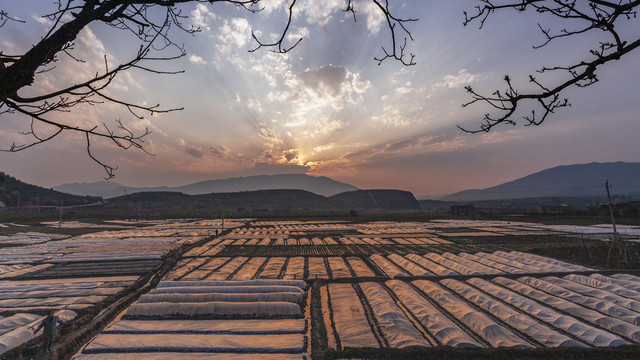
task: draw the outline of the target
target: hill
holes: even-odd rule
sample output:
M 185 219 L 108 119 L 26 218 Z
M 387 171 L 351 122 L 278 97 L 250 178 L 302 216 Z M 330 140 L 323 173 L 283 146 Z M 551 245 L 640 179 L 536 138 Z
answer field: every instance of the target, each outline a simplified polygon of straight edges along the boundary
M 139 192 L 176 192 L 193 195 L 216 193 L 228 193 L 246 191 L 269 190 L 289 189 L 294 190 L 303 190 L 324 196 L 331 196 L 342 192 L 358 190 L 355 186 L 333 180 L 327 177 L 317 177 L 304 174 L 283 174 L 279 175 L 265 175 L 229 178 L 225 179 L 204 181 L 177 187 L 130 187 L 109 181 L 103 181 L 91 183 L 79 183 L 65 184 L 54 187 L 55 190 L 77 195 L 89 195 L 100 196 L 104 198 L 111 198 Z
M 326 197 L 302 190 L 259 190 L 255 191 L 190 195 L 174 192 L 142 192 L 110 199 L 106 204 L 86 210 L 86 214 L 107 214 L 111 216 L 182 216 L 211 216 L 220 214 L 267 213 L 287 212 L 291 214 L 321 211 L 350 210 L 419 210 L 419 203 L 410 192 L 395 190 L 359 190 Z
M 595 197 L 606 198 L 605 183 L 608 179 L 611 188 L 612 195 L 621 196 L 640 196 L 640 163 L 614 162 L 616 163 L 598 163 L 580 164 L 560 166 L 548 169 L 496 186 L 480 190 L 468 190 L 445 196 L 440 200 L 449 201 L 468 202 L 473 201 L 560 197 Z
M 37 205 L 54 206 L 59 206 L 61 202 L 66 206 L 80 205 L 97 202 L 101 200 L 100 198 L 85 196 L 77 196 L 56 191 L 25 183 L 0 171 L 0 201 L 7 207 L 24 207 Z

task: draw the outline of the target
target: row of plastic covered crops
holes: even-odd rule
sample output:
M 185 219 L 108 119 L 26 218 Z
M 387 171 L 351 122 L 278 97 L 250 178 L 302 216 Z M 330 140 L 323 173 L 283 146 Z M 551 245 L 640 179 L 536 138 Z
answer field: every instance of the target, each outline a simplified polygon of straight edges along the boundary
M 55 309 L 57 317 L 67 322 L 76 316 L 75 312 L 92 306 L 121 291 L 135 281 L 138 277 L 110 277 L 108 278 L 87 278 L 36 280 L 8 281 L 0 281 L 0 312 L 6 316 L 0 318 L 0 354 L 12 349 L 28 341 L 41 334 L 43 330 L 35 331 L 44 318 L 41 314 Z
M 450 253 L 428 253 L 423 255 L 413 254 L 404 255 L 394 254 L 386 256 L 375 254 L 367 258 L 353 257 L 242 257 L 200 257 L 183 259 L 166 278 L 171 280 L 247 280 L 256 278 L 261 279 L 330 279 L 384 276 L 392 278 L 414 276 L 487 275 L 570 272 L 589 271 L 593 269 L 545 257 L 525 253 L 497 251 L 493 253 L 480 252 L 475 254 L 461 253 L 457 255 Z M 218 245 L 207 252 L 220 251 L 222 245 Z
M 326 313 L 325 322 L 330 347 L 337 349 L 354 348 L 393 348 L 447 346 L 458 348 L 471 347 L 502 347 L 523 348 L 546 347 L 612 347 L 640 342 L 640 278 L 625 274 L 606 276 L 598 274 L 586 276 L 572 274 L 562 277 L 547 277 L 540 279 L 525 276 L 517 279 L 498 277 L 488 280 L 473 278 L 466 280 L 444 279 L 439 281 L 419 280 L 408 282 L 400 280 L 389 280 L 383 283 L 367 282 L 356 284 L 330 283 L 321 289 L 323 306 Z
M 254 280 L 250 281 L 164 281 L 159 283 L 158 287 L 129 307 L 121 318 L 107 327 L 83 348 L 76 360 L 121 359 L 197 359 L 212 358 L 231 359 L 303 359 L 308 351 L 309 318 L 304 316 L 306 296 L 306 282 L 297 280 Z
M 451 241 L 431 236 L 433 237 L 394 237 L 390 238 L 374 237 L 342 237 L 338 238 L 326 237 L 322 238 L 316 237 L 309 238 L 305 237 L 296 238 L 282 237 L 275 238 L 271 237 L 230 239 L 228 238 L 214 240 L 206 246 L 211 247 L 219 244 L 227 246 L 241 246 L 256 245 L 260 246 L 273 245 L 281 246 L 312 245 L 376 245 L 380 244 L 387 245 L 430 245 L 453 244 Z

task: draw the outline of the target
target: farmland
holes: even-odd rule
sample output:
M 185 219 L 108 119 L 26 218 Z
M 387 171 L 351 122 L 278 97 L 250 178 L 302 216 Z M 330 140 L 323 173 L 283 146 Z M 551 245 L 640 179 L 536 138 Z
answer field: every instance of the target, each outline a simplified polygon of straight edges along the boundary
M 400 222 L 294 221 L 239 219 L 225 222 L 223 233 L 221 220 L 168 220 L 151 223 L 119 222 L 117 228 L 74 236 L 55 234 L 18 232 L 0 237 L 0 243 L 12 245 L 0 249 L 0 349 L 6 358 L 29 358 L 38 354 L 39 334 L 33 331 L 51 309 L 65 322 L 54 347 L 57 357 L 84 360 L 111 359 L 163 359 L 272 358 L 276 359 L 444 356 L 455 358 L 547 358 L 551 356 L 582 358 L 637 358 L 640 350 L 640 276 L 635 239 L 640 238 L 640 227 L 626 226 L 619 228 L 627 240 L 629 258 L 622 270 L 618 250 L 613 251 L 613 261 L 606 263 L 602 260 L 609 228 L 605 225 L 576 226 L 500 221 L 440 220 L 427 222 Z

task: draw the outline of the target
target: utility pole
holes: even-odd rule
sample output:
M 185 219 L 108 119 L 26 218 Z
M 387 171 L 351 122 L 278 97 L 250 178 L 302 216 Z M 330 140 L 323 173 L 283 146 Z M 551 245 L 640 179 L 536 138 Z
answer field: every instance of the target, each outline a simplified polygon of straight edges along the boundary
M 61 228 L 62 220 L 63 204 L 63 200 L 60 201 L 59 212 L 59 224 L 58 228 Z
M 607 180 L 605 183 L 607 195 L 608 202 L 608 206 L 612 223 L 614 235 L 614 242 L 618 238 L 614 215 L 613 208 L 610 197 L 610 190 L 609 192 L 610 187 Z

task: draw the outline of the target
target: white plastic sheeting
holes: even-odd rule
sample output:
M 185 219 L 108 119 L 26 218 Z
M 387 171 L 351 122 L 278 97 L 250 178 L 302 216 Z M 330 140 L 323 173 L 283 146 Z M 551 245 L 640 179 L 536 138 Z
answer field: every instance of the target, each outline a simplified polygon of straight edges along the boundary
M 234 280 L 248 280 L 253 278 L 260 267 L 263 265 L 267 258 L 265 257 L 252 257 L 248 262 L 244 264 L 242 268 L 235 273 L 232 278 Z
M 152 292 L 155 294 L 170 294 L 174 293 L 189 294 L 187 293 L 195 294 L 218 293 L 265 293 L 296 292 L 301 293 L 305 292 L 301 288 L 294 286 L 263 285 L 247 286 L 195 286 L 176 287 L 169 287 L 157 288 Z
M 533 346 L 523 339 L 519 337 L 510 330 L 498 324 L 487 316 L 469 305 L 464 301 L 453 295 L 438 285 L 430 281 L 424 280 L 417 280 L 412 283 L 434 300 L 443 308 L 448 312 L 494 347 L 504 347 L 529 348 Z
M 88 288 L 68 288 L 45 290 L 15 291 L 2 292 L 5 289 L 0 289 L 0 299 L 13 299 L 36 298 L 58 297 L 81 296 L 88 296 L 92 295 L 105 296 L 113 295 L 124 289 L 121 287 L 113 287 L 107 288 L 92 287 Z
M 537 318 L 545 323 L 552 325 L 559 329 L 563 330 L 589 344 L 596 346 L 616 346 L 630 344 L 618 336 L 592 326 L 570 316 L 565 315 L 535 301 L 529 299 L 512 291 L 482 279 L 473 278 L 466 281 L 491 295 Z M 516 283 L 518 283 L 513 280 L 504 279 Z
M 466 275 L 483 275 L 483 272 L 468 267 L 452 260 L 446 258 L 438 254 L 434 253 L 423 254 L 424 257 L 433 261 L 439 264 L 455 271 L 461 274 Z
M 465 266 L 471 269 L 473 269 L 485 274 L 491 274 L 493 275 L 504 274 L 504 272 L 494 268 L 480 264 L 480 263 L 473 261 L 467 258 L 461 257 L 448 252 L 444 252 L 442 256 Z
M 308 265 L 309 279 L 313 279 L 317 278 L 324 279 L 328 278 L 328 275 L 324 260 L 322 257 L 308 257 Z
M 640 328 L 624 321 L 603 314 L 597 311 L 585 308 L 570 301 L 551 295 L 518 281 L 502 278 L 497 278 L 492 281 L 505 286 L 519 293 L 586 321 L 617 334 L 625 337 L 637 342 L 640 341 Z
M 177 303 L 160 302 L 158 303 L 137 303 L 130 306 L 125 315 L 131 317 L 173 317 L 196 316 L 297 316 L 301 315 L 300 307 L 296 303 L 282 302 L 225 302 Z
M 351 273 L 343 259 L 340 257 L 328 257 L 327 260 L 333 278 L 345 278 L 352 277 Z
M 458 348 L 475 347 L 481 347 L 483 346 L 459 327 L 451 320 L 445 316 L 434 306 L 426 299 L 420 295 L 408 284 L 399 280 L 388 280 L 385 285 L 390 288 L 406 307 L 441 345 Z
M 567 268 L 573 271 L 579 272 L 584 271 L 590 271 L 595 270 L 581 265 L 573 264 L 565 262 L 559 260 L 538 255 L 529 253 L 524 253 L 517 251 L 511 251 L 511 253 L 521 256 L 525 256 L 539 261 L 560 266 Z
M 84 348 L 83 353 L 114 351 L 120 352 L 133 351 L 175 351 L 186 350 L 190 351 L 249 352 L 302 352 L 304 345 L 304 336 L 300 334 L 239 335 L 231 334 L 160 334 L 131 336 L 127 334 L 100 334 Z
M 631 290 L 640 291 L 640 283 L 632 280 L 627 280 L 623 278 L 618 277 L 618 275 L 626 275 L 624 274 L 615 274 L 608 277 L 600 274 L 591 274 L 590 277 L 600 281 L 615 284 L 626 288 Z
M 228 320 L 120 320 L 107 327 L 102 333 L 127 333 L 131 334 L 152 333 L 228 333 L 249 334 L 304 333 L 306 327 L 306 323 L 304 319 L 290 319 L 256 320 L 251 319 L 245 320 Z
M 383 271 L 387 276 L 393 278 L 404 277 L 411 276 L 402 270 L 397 266 L 393 264 L 390 260 L 378 254 L 374 254 L 369 257 L 371 261 Z
M 304 257 L 290 257 L 283 277 L 285 279 L 303 279 L 304 275 L 305 261 Z
M 357 277 L 371 277 L 375 276 L 375 274 L 367 265 L 361 258 L 353 257 L 349 257 L 347 260 L 352 269 L 355 273 Z
M 496 251 L 492 254 L 502 257 L 536 267 L 542 272 L 570 272 L 574 271 L 570 268 L 555 264 L 548 263 L 535 258 L 529 256 L 530 254 L 525 253 L 521 253 L 498 251 Z
M 22 326 L 43 318 L 41 315 L 34 314 L 28 313 L 19 313 L 0 319 L 0 335 Z
M 616 304 L 637 312 L 640 312 L 640 301 L 634 300 L 620 296 L 608 291 L 599 289 L 584 285 L 583 284 L 570 279 L 566 277 L 561 279 L 559 278 L 553 278 L 549 277 L 544 279 L 556 285 L 561 286 L 569 290 L 575 291 L 588 296 L 610 301 Z M 596 280 L 587 276 L 586 279 Z
M 34 331 L 45 317 L 43 316 L 35 319 L 35 320 L 17 327 L 0 335 L 0 355 L 32 339 L 41 334 L 43 330 L 41 328 L 36 334 Z M 59 317 L 63 321 L 68 321 L 74 318 L 77 315 L 72 311 L 64 310 L 62 311 L 58 311 L 54 314 Z
M 155 294 L 155 293 L 143 295 L 139 298 L 139 303 L 168 302 L 172 302 L 176 303 L 181 302 L 210 302 L 214 301 L 231 302 L 283 302 L 302 303 L 303 299 L 303 294 L 299 292 L 274 292 L 272 293 L 205 293 L 207 294 L 195 293 L 191 294 L 189 293 Z
M 480 264 L 484 264 L 504 272 L 504 273 L 517 274 L 522 274 L 526 273 L 524 270 L 511 266 L 491 260 L 491 259 L 486 258 L 463 252 L 458 254 L 459 257 L 467 259 L 475 262 Z
M 306 281 L 301 280 L 255 279 L 253 280 L 231 281 L 213 281 L 209 280 L 205 281 L 161 281 L 157 286 L 157 288 L 179 287 L 186 287 L 190 286 L 199 287 L 237 287 L 260 286 L 286 286 L 297 287 L 304 290 L 307 286 Z
M 459 275 L 457 272 L 441 265 L 416 254 L 409 254 L 405 257 L 418 264 L 433 273 L 440 276 Z
M 387 292 L 380 284 L 372 282 L 366 282 L 359 284 L 362 290 L 369 303 L 380 328 L 391 348 L 404 348 L 413 346 L 428 347 L 431 345 L 407 317 Z
M 609 301 L 588 296 L 566 289 L 562 287 L 546 281 L 547 278 L 539 279 L 528 277 L 523 277 L 518 279 L 522 283 L 532 286 L 538 289 L 572 302 L 597 311 L 609 316 L 623 320 L 631 324 L 637 325 L 640 324 L 640 313 L 635 312 Z M 555 277 L 548 277 L 552 279 Z
M 407 271 L 412 275 L 417 276 L 433 276 L 434 274 L 424 268 L 402 256 L 397 254 L 391 254 L 387 256 L 391 260 L 396 264 L 403 268 Z
M 287 258 L 281 257 L 273 257 L 270 258 L 260 274 L 257 276 L 261 279 L 274 279 L 278 278 Z
M 547 271 L 543 270 L 536 266 L 529 265 L 513 260 L 504 257 L 482 252 L 479 252 L 474 255 L 483 259 L 484 260 L 489 260 L 498 263 L 504 264 L 511 267 L 520 269 L 526 273 L 539 273 Z
M 205 279 L 210 280 L 225 280 L 233 273 L 243 264 L 249 259 L 246 257 L 235 257 L 220 268 L 211 274 Z
M 490 313 L 513 328 L 529 336 L 546 347 L 585 347 L 587 346 L 565 335 L 559 333 L 548 326 L 540 323 L 532 317 L 521 313 L 508 306 L 501 301 L 492 298 L 464 283 L 451 279 L 444 279 L 439 282 L 450 289 L 461 295 L 469 301 Z
M 81 354 L 73 358 L 73 360 L 174 360 L 178 359 L 183 360 L 304 360 L 305 358 L 303 354 L 261 353 L 256 354 L 222 353 L 205 353 L 183 352 L 153 352 L 151 353 L 108 353 L 86 354 Z
M 333 314 L 333 319 L 335 328 L 340 341 L 343 348 L 352 347 L 357 347 L 378 348 L 379 344 L 369 324 L 363 307 L 354 289 L 351 284 L 334 284 L 328 284 L 330 299 L 330 304 Z
M 93 296 L 71 297 L 60 297 L 38 298 L 31 298 L 9 299 L 0 300 L 0 308 L 9 308 L 18 307 L 22 308 L 29 307 L 37 308 L 41 306 L 46 307 L 61 306 L 77 304 L 94 304 L 103 301 L 107 296 Z
M 640 292 L 632 289 L 628 289 L 623 286 L 599 280 L 595 278 L 581 275 L 571 274 L 564 277 L 566 279 L 591 287 L 598 289 L 604 290 L 617 295 L 631 299 L 640 299 Z

